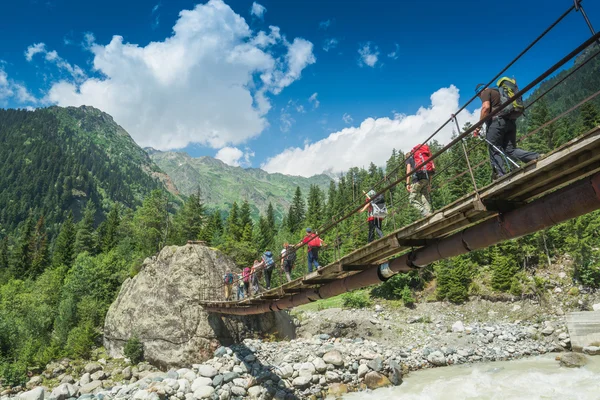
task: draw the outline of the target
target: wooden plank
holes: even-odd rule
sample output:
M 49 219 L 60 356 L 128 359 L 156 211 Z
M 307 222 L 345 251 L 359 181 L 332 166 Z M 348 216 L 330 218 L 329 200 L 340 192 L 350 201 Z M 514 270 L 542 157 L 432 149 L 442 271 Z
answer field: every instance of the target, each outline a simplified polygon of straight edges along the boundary
M 283 288 L 283 291 L 286 293 L 298 293 L 302 291 L 304 289 L 298 288 Z
M 345 265 L 341 267 L 345 270 L 343 271 L 363 271 L 371 268 L 377 266 L 373 264 L 367 264 L 365 265 Z
M 318 277 L 316 278 L 308 279 L 304 281 L 307 284 L 318 284 L 320 285 L 330 283 L 335 281 L 339 279 L 331 278 L 322 278 Z

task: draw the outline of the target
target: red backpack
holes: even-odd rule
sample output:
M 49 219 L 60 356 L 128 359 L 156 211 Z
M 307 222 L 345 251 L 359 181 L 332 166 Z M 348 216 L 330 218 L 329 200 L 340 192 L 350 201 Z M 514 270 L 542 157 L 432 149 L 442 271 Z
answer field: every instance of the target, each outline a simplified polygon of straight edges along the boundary
M 429 159 L 432 155 L 428 145 L 424 144 L 415 146 L 412 150 L 413 155 L 415 162 L 415 167 L 423 163 Z M 429 161 L 418 169 L 419 171 L 423 171 L 429 174 L 435 173 L 435 166 L 433 161 Z

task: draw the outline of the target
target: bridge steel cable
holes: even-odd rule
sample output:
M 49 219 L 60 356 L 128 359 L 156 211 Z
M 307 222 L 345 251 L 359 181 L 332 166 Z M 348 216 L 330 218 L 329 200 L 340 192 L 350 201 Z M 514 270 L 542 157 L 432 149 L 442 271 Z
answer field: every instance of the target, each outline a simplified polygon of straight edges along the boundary
M 505 108 L 515 99 L 521 97 L 542 81 L 553 73 L 594 42 L 600 38 L 600 34 L 596 33 L 559 61 L 520 91 L 488 115 L 485 119 L 478 122 L 458 136 L 428 159 L 415 166 L 415 169 L 419 169 L 429 162 L 434 160 L 472 132 L 481 127 L 484 123 L 500 113 Z M 565 17 L 569 13 L 574 9 L 574 5 L 537 38 L 486 85 L 488 86 L 503 73 Z M 365 205 L 362 203 L 350 212 L 334 222 L 326 225 L 318 231 L 319 236 L 324 234 L 359 211 Z M 405 180 L 408 176 L 406 174 L 379 190 L 378 195 L 383 194 Z M 426 142 L 430 140 L 444 128 L 452 120 L 452 116 L 426 140 Z M 455 113 L 457 114 L 466 108 L 478 95 L 475 95 Z M 555 84 L 552 88 L 554 88 L 568 77 L 568 76 Z M 295 248 L 296 252 L 305 245 L 304 243 Z M 580 69 L 581 65 L 576 69 Z

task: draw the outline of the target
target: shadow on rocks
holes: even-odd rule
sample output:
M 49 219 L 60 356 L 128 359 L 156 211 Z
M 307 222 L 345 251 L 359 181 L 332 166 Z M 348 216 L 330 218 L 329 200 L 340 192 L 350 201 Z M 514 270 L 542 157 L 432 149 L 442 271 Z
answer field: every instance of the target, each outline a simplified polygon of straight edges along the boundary
M 215 351 L 215 358 L 224 364 L 231 364 L 231 360 L 235 364 L 232 369 L 228 372 L 218 375 L 213 378 L 213 386 L 219 391 L 228 390 L 232 397 L 242 397 L 252 399 L 258 399 L 295 400 L 300 398 L 294 393 L 294 389 L 286 386 L 285 382 L 280 376 L 281 372 L 277 366 L 264 364 L 255 355 L 256 349 L 242 344 L 235 344 L 228 347 L 221 347 Z

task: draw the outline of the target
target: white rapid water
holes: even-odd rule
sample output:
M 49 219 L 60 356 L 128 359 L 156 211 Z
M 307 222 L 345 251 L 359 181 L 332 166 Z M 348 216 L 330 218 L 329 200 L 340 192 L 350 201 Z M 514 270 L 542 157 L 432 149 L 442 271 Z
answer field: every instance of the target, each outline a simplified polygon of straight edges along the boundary
M 398 387 L 380 389 L 372 392 L 354 393 L 344 396 L 345 400 L 401 399 L 406 400 L 461 400 L 466 399 L 489 400 L 538 400 L 554 399 L 567 400 L 600 400 L 600 357 L 590 357 L 587 367 L 576 369 L 562 368 L 554 358 L 555 354 L 537 357 L 513 361 L 445 367 L 413 372 L 407 376 L 402 385 Z

